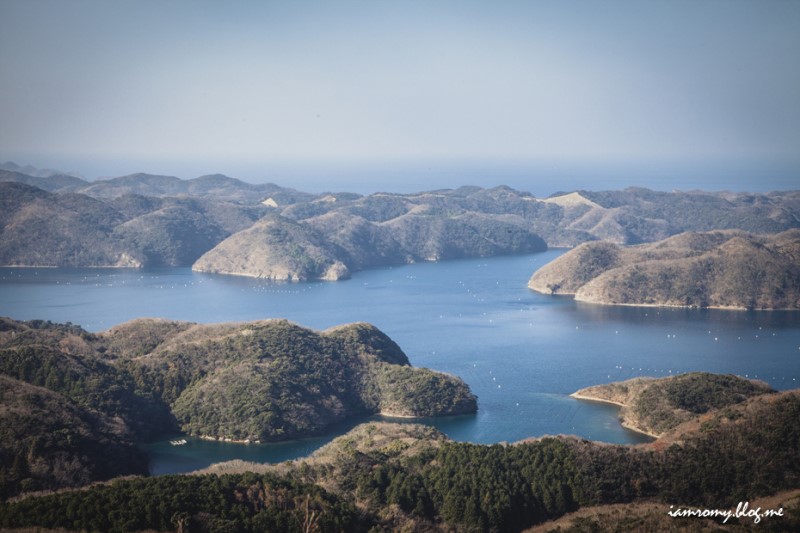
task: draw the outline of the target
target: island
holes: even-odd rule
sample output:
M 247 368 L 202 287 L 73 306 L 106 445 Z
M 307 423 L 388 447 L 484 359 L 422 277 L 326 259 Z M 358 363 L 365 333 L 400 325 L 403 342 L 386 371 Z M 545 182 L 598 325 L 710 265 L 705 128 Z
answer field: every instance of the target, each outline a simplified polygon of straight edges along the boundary
M 147 473 L 147 459 L 136 444 L 155 436 L 178 431 L 214 439 L 242 442 L 273 442 L 321 434 L 334 423 L 375 413 L 414 418 L 475 413 L 478 403 L 466 384 L 455 376 L 410 366 L 407 356 L 394 341 L 372 325 L 357 322 L 317 332 L 280 319 L 241 323 L 201 324 L 155 319 L 136 319 L 95 335 L 75 325 L 0 319 L 0 436 L 3 498 L 20 492 L 76 486 L 121 475 Z
M 622 246 L 606 241 L 584 243 L 544 266 L 533 274 L 528 285 L 531 289 L 546 294 L 571 295 L 580 302 L 620 305 L 691 307 L 757 310 L 800 309 L 800 230 L 795 229 L 775 234 L 760 235 L 736 231 L 688 232 L 657 242 L 633 246 Z

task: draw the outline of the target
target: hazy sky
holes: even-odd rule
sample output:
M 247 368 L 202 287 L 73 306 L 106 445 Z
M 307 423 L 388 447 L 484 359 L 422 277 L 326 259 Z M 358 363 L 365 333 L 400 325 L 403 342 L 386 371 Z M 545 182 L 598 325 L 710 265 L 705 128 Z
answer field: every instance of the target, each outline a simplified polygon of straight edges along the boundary
M 741 180 L 757 174 L 800 184 L 800 0 L 586 1 L 309 1 L 260 2 L 1 0 L 0 5 L 0 158 L 82 172 L 91 177 L 139 171 L 171 173 L 183 177 L 218 171 L 253 181 L 293 175 L 292 167 L 305 167 L 305 180 L 330 169 L 362 164 L 364 179 L 379 180 L 382 170 L 411 169 L 413 161 L 467 168 L 527 168 L 602 178 L 600 169 L 626 169 L 643 183 L 666 168 L 686 179 L 703 168 Z

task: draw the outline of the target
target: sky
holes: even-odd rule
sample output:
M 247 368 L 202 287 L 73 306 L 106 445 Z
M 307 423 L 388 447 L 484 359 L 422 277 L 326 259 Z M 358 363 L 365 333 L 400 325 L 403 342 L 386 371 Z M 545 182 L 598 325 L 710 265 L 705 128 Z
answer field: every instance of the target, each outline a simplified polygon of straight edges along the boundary
M 574 188 L 616 188 L 629 185 L 669 188 L 788 189 L 800 183 L 800 2 L 793 0 L 529 1 L 306 1 L 1 0 L 0 5 L 0 159 L 76 172 L 90 178 L 145 172 L 191 177 L 218 172 L 253 182 L 271 181 L 303 189 L 394 190 L 505 183 L 537 193 Z

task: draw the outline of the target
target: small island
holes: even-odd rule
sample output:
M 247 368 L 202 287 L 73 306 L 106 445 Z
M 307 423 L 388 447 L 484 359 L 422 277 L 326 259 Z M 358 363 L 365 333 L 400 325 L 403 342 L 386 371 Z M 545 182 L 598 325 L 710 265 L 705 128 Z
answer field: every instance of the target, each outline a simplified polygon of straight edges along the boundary
M 604 241 L 584 243 L 536 271 L 529 281 L 528 287 L 540 293 L 570 295 L 581 302 L 618 305 L 690 307 L 759 310 L 800 309 L 800 230 L 796 229 L 772 235 L 759 235 L 736 231 L 719 231 L 699 233 L 684 233 L 658 242 L 626 247 Z

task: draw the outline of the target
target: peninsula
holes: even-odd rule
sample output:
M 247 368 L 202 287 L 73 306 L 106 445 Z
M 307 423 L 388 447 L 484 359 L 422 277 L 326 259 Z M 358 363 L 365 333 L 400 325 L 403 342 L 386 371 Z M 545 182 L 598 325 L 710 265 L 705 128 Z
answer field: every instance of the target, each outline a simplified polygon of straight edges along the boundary
M 635 378 L 625 381 L 584 388 L 570 395 L 576 399 L 605 402 L 619 406 L 621 423 L 626 428 L 658 438 L 680 425 L 705 413 L 743 402 L 752 397 L 776 392 L 766 383 L 735 376 L 696 372 L 661 378 Z
M 761 310 L 768 309 L 800 309 L 800 229 L 775 234 L 763 235 L 736 231 L 688 232 L 657 242 L 634 246 L 623 246 L 605 241 L 584 243 L 536 271 L 527 285 L 540 293 L 572 295 L 579 301 L 591 303 L 626 305 L 702 307 Z

